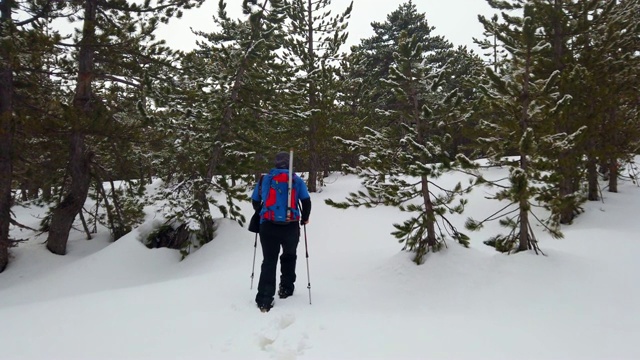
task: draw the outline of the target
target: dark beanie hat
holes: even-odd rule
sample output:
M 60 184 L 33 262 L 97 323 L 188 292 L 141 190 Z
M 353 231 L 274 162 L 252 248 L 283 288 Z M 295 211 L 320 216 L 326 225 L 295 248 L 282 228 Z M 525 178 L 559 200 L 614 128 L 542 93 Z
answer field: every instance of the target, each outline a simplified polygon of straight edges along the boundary
M 275 167 L 279 169 L 288 169 L 289 167 L 289 153 L 285 152 L 280 152 L 276 154 L 275 161 Z

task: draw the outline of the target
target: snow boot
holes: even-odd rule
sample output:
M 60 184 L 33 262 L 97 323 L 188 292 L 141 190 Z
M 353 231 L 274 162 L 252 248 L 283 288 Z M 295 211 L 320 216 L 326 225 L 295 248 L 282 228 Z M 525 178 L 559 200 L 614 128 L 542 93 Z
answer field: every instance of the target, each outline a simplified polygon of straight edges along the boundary
M 284 299 L 288 297 L 293 295 L 293 289 L 288 289 L 280 285 L 278 291 L 278 296 L 282 299 Z
M 263 304 L 257 303 L 257 307 L 259 308 L 261 312 L 265 313 L 270 311 L 270 310 L 273 306 L 273 302 L 269 303 L 271 304 Z

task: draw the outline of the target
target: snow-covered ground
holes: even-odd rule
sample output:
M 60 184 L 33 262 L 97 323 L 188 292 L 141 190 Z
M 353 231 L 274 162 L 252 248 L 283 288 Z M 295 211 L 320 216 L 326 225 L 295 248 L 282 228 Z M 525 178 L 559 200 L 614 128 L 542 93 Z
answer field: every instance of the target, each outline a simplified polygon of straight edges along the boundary
M 473 242 L 468 250 L 449 240 L 446 251 L 428 255 L 425 265 L 417 266 L 391 235 L 392 223 L 404 220 L 408 215 L 391 208 L 337 210 L 324 205 L 324 198 L 339 200 L 360 186 L 357 177 L 332 175 L 321 193 L 312 194 L 313 208 L 307 231 L 312 305 L 308 294 L 304 236 L 298 249 L 297 288 L 293 297 L 277 301 L 270 313 L 260 313 L 254 303 L 261 255 L 258 247 L 253 291 L 250 287 L 255 235 L 230 220 L 221 220 L 216 239 L 181 261 L 178 252 L 166 249 L 148 250 L 138 239 L 154 220 L 150 217 L 142 227 L 112 244 L 104 232 L 88 242 L 82 233 L 74 232 L 66 256 L 51 255 L 43 246 L 44 236 L 36 238 L 27 230 L 12 229 L 15 238 L 32 238 L 11 251 L 16 256 L 0 279 L 0 359 L 582 359 L 640 359 L 640 246 L 638 212 L 640 189 L 631 183 L 621 184 L 619 194 L 604 193 L 605 201 L 586 204 L 586 211 L 572 225 L 562 228 L 566 239 L 554 240 L 544 232 L 537 232 L 545 257 L 528 253 L 504 256 L 481 242 L 500 231 L 496 223 L 470 235 Z M 492 190 L 479 188 L 472 193 L 466 214 L 453 218 L 460 229 L 468 215 L 479 219 L 503 206 L 483 197 Z M 36 227 L 41 208 L 14 208 L 18 221 Z M 461 179 L 461 175 L 447 175 L 440 180 L 444 185 Z M 496 178 L 506 175 L 506 169 L 493 169 L 487 175 Z M 250 204 L 243 204 L 247 218 L 251 215 Z

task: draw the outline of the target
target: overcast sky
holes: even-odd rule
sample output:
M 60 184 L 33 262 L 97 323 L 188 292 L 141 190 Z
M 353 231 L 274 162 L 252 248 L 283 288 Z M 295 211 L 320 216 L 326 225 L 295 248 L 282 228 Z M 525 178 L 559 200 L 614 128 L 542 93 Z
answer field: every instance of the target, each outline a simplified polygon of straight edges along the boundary
M 490 17 L 494 11 L 487 5 L 486 0 L 412 0 L 419 12 L 424 13 L 429 24 L 435 27 L 434 34 L 443 36 L 456 46 L 465 45 L 479 53 L 478 49 L 472 42 L 473 37 L 481 38 L 482 28 L 477 19 L 478 13 Z M 212 15 L 217 11 L 218 0 L 207 0 L 201 8 L 187 12 L 182 20 L 173 20 L 170 25 L 161 29 L 160 36 L 166 39 L 172 47 L 187 50 L 191 49 L 195 44 L 195 36 L 189 32 L 189 27 L 207 32 L 213 31 Z M 372 36 L 371 22 L 383 22 L 390 13 L 409 0 L 353 0 L 354 4 L 348 29 L 349 37 L 345 51 L 352 45 L 360 43 L 360 39 Z M 227 0 L 227 10 L 231 16 L 240 17 L 242 0 Z M 352 0 L 332 0 L 332 14 L 337 14 L 343 12 Z

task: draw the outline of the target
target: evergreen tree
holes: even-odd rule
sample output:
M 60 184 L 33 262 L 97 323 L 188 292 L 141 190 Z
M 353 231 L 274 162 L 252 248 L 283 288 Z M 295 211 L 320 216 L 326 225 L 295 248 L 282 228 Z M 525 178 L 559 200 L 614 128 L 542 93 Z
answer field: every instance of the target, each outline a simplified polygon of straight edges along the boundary
M 43 81 L 39 89 L 33 89 L 32 95 L 25 91 L 25 86 L 37 84 L 42 78 L 43 65 L 42 60 L 51 48 L 52 38 L 43 32 L 44 17 L 49 16 L 58 4 L 52 1 L 38 2 L 3 0 L 0 4 L 0 273 L 5 269 L 9 261 L 9 249 L 14 243 L 8 236 L 11 222 L 12 188 L 15 179 L 14 172 L 17 149 L 20 141 L 18 132 L 25 128 L 21 120 L 42 116 L 33 109 L 42 109 L 38 106 L 29 107 L 35 103 L 34 98 L 45 102 L 48 97 Z M 38 95 L 44 95 L 40 99 Z
M 393 53 L 399 44 L 401 35 L 404 31 L 409 38 L 414 36 L 424 49 L 422 54 L 426 63 L 440 70 L 451 59 L 453 47 L 444 37 L 431 35 L 435 27 L 430 26 L 424 13 L 419 13 L 412 0 L 401 4 L 398 8 L 388 15 L 385 22 L 374 22 L 370 24 L 375 35 L 369 38 L 362 39 L 359 45 L 351 47 L 351 57 L 358 57 L 358 67 L 354 67 L 350 77 L 361 81 L 366 89 L 366 96 L 361 101 L 364 107 L 371 109 L 395 110 L 398 100 L 379 84 L 380 79 L 387 78 L 394 60 Z M 377 128 L 388 125 L 386 117 L 379 117 L 374 114 L 367 114 L 369 121 L 369 126 Z
M 346 29 L 352 8 L 352 2 L 341 14 L 333 16 L 328 8 L 331 0 L 286 0 L 288 19 L 288 36 L 283 59 L 292 66 L 292 71 L 295 75 L 293 94 L 303 94 L 304 98 L 293 104 L 290 112 L 292 125 L 306 130 L 306 148 L 301 152 L 307 159 L 306 167 L 309 173 L 307 183 L 309 191 L 313 192 L 317 191 L 317 177 L 323 166 L 327 167 L 328 161 L 325 157 L 325 150 L 330 147 L 329 143 L 331 139 L 327 130 L 329 118 L 338 110 L 334 100 L 338 85 L 334 85 L 339 70 L 338 66 L 341 58 L 340 47 L 346 42 L 347 36 Z
M 472 154 L 475 149 L 474 140 L 476 136 L 474 129 L 481 120 L 490 116 L 485 110 L 476 108 L 477 100 L 481 95 L 478 85 L 487 82 L 484 62 L 476 54 L 461 46 L 453 50 L 448 51 L 448 58 L 447 63 L 443 70 L 444 85 L 443 90 L 448 92 L 456 90 L 458 94 L 460 106 L 456 108 L 456 121 L 450 123 L 447 131 L 451 136 L 450 146 L 447 150 L 453 158 L 456 154 L 462 153 L 468 156 Z
M 142 4 L 121 0 L 106 2 L 95 0 L 85 0 L 66 4 L 73 13 L 69 19 L 81 18 L 81 28 L 74 37 L 74 44 L 67 44 L 75 50 L 73 60 L 68 58 L 62 69 L 68 74 L 75 73 L 76 79 L 74 85 L 72 102 L 65 107 L 64 118 L 69 150 L 68 166 L 71 182 L 64 198 L 52 212 L 46 248 L 56 254 L 65 254 L 69 232 L 87 197 L 90 188 L 92 163 L 97 159 L 92 136 L 99 136 L 108 130 L 122 131 L 122 119 L 115 104 L 107 102 L 108 87 L 112 84 L 118 84 L 133 92 L 139 92 L 144 72 L 143 68 L 160 52 L 166 51 L 161 45 L 153 42 L 153 34 L 159 22 L 166 22 L 173 16 L 181 16 L 181 10 L 201 4 L 203 0 L 167 0 L 147 1 Z
M 548 153 L 550 177 L 556 192 L 551 203 L 553 203 L 552 211 L 562 224 L 569 224 L 581 210 L 580 205 L 585 199 L 583 188 L 585 174 L 590 173 L 589 192 L 591 199 L 597 199 L 594 161 L 593 155 L 593 139 L 597 137 L 598 126 L 594 109 L 590 104 L 592 94 L 583 90 L 590 85 L 591 68 L 585 67 L 585 55 L 580 47 L 589 43 L 596 24 L 600 21 L 603 12 L 608 11 L 601 1 L 584 1 L 580 2 L 564 1 L 539 0 L 532 2 L 537 11 L 538 36 L 551 45 L 542 52 L 543 58 L 537 65 L 536 73 L 546 76 L 559 71 L 558 91 L 572 95 L 572 103 L 554 114 L 549 114 L 552 131 L 560 133 L 572 133 L 586 126 L 583 136 L 576 139 L 576 146 L 566 147 L 561 151 L 554 153 L 555 149 Z
M 483 50 L 487 51 L 484 55 L 489 58 L 488 65 L 492 67 L 493 71 L 497 73 L 507 57 L 507 53 L 500 42 L 499 43 L 497 34 L 499 30 L 498 14 L 494 14 L 489 21 L 484 15 L 478 15 L 478 19 L 485 29 L 483 32 L 484 39 L 478 39 L 474 38 L 474 42 Z
M 357 150 L 361 157 L 359 166 L 345 169 L 362 177 L 366 192 L 351 193 L 345 202 L 325 201 L 330 205 L 340 208 L 364 206 L 369 207 L 381 204 L 392 206 L 416 214 L 401 224 L 394 224 L 396 231 L 392 234 L 405 244 L 405 249 L 416 253 L 414 260 L 417 264 L 423 264 L 425 253 L 442 249 L 445 238 L 449 236 L 464 245 L 468 246 L 468 237 L 457 230 L 447 218 L 446 213 L 462 213 L 466 201 L 459 196 L 470 190 L 459 183 L 451 189 L 446 189 L 432 182 L 453 166 L 445 149 L 450 136 L 441 132 L 439 128 L 455 119 L 455 109 L 459 106 L 457 92 L 444 92 L 444 76 L 442 71 L 435 71 L 423 62 L 424 48 L 415 35 L 410 38 L 403 32 L 394 55 L 395 61 L 390 68 L 389 76 L 384 80 L 399 101 L 396 110 L 386 112 L 390 116 L 395 117 L 403 129 L 399 134 L 388 129 L 376 130 L 368 128 L 369 134 L 355 141 L 341 140 L 347 145 Z M 459 204 L 451 205 L 458 198 Z
M 359 136 L 364 135 L 363 130 L 368 124 L 371 118 L 375 115 L 376 109 L 370 106 L 366 99 L 369 98 L 370 94 L 374 89 L 370 88 L 363 78 L 356 74 L 364 72 L 362 63 L 364 60 L 361 53 L 350 53 L 341 61 L 339 77 L 340 88 L 336 100 L 340 104 L 339 113 L 335 118 L 339 119 L 336 123 L 336 127 L 333 136 L 345 139 L 356 140 Z M 340 152 L 336 159 L 338 164 L 348 164 L 355 167 L 357 163 L 358 154 L 352 151 L 347 152 L 339 146 L 335 146 L 335 150 Z
M 602 14 L 602 21 L 598 23 L 589 53 L 584 55 L 592 59 L 594 67 L 592 71 L 597 98 L 593 98 L 601 122 L 596 135 L 599 141 L 596 142 L 600 165 L 604 168 L 609 180 L 608 191 L 617 193 L 617 182 L 620 175 L 620 167 L 631 160 L 637 153 L 637 142 L 640 137 L 640 128 L 638 120 L 638 99 L 640 60 L 638 53 L 640 46 L 640 4 L 636 1 L 609 1 L 612 10 Z
M 9 225 L 11 218 L 10 211 L 12 194 L 13 162 L 13 142 L 15 123 L 13 116 L 13 66 L 14 56 L 11 44 L 5 39 L 11 39 L 10 34 L 15 31 L 12 15 L 14 5 L 12 1 L 2 0 L 0 4 L 0 125 L 0 272 L 5 269 L 9 261 L 9 249 L 11 242 L 9 235 Z
M 262 138 L 267 132 L 268 127 L 279 123 L 279 107 L 282 83 L 279 79 L 282 69 L 275 50 L 282 46 L 282 23 L 285 18 L 281 1 L 272 0 L 257 4 L 244 1 L 245 20 L 233 20 L 227 14 L 225 1 L 220 1 L 217 16 L 213 18 L 221 30 L 211 33 L 196 32 L 200 38 L 197 49 L 186 55 L 181 63 L 179 76 L 174 76 L 174 80 L 152 95 L 156 99 L 159 111 L 155 111 L 154 120 L 163 139 L 155 161 L 161 165 L 159 175 L 165 182 L 165 196 L 170 200 L 164 210 L 173 229 L 182 226 L 193 235 L 191 243 L 202 244 L 214 238 L 215 224 L 208 209 L 210 204 L 216 205 L 223 214 L 244 223 L 245 219 L 236 203 L 237 200 L 247 200 L 245 184 L 250 181 L 246 176 L 257 167 L 255 156 L 264 144 Z M 214 199 L 213 193 L 223 193 L 227 200 L 225 205 Z
M 536 237 L 531 224 L 534 218 L 549 231 L 552 236 L 561 237 L 557 218 L 551 217 L 541 221 L 532 210 L 536 205 L 534 200 L 546 200 L 548 188 L 543 185 L 549 181 L 548 176 L 541 171 L 545 168 L 546 157 L 541 156 L 540 148 L 553 148 L 559 151 L 574 146 L 575 138 L 579 133 L 570 134 L 550 132 L 549 115 L 559 110 L 571 98 L 557 93 L 557 80 L 560 72 L 554 72 L 549 78 L 541 78 L 533 71 L 541 58 L 541 54 L 551 45 L 547 42 L 539 42 L 536 36 L 536 9 L 530 4 L 525 4 L 522 16 L 504 16 L 505 22 L 496 34 L 510 54 L 509 66 L 502 69 L 502 74 L 497 74 L 490 68 L 486 69 L 491 80 L 490 87 L 484 87 L 486 95 L 485 101 L 495 111 L 496 117 L 493 123 L 486 121 L 479 125 L 487 135 L 479 139 L 483 144 L 492 161 L 497 164 L 503 164 L 509 166 L 509 184 L 505 185 L 492 182 L 488 183 L 502 187 L 494 196 L 495 199 L 509 202 L 501 210 L 481 221 L 469 220 L 466 226 L 474 231 L 488 221 L 499 219 L 501 224 L 510 229 L 508 235 L 498 235 L 485 242 L 500 251 L 509 252 L 514 251 L 539 250 Z M 515 161 L 511 161 L 507 156 L 515 156 Z
M 625 89 L 633 89 L 634 69 L 634 38 L 637 39 L 637 2 L 595 1 L 563 1 L 539 0 L 532 3 L 540 14 L 538 18 L 539 36 L 552 44 L 543 54 L 546 60 L 540 62 L 536 71 L 546 75 L 559 70 L 559 92 L 572 94 L 571 104 L 555 114 L 553 126 L 555 131 L 569 133 L 586 126 L 583 136 L 577 139 L 577 145 L 550 157 L 550 169 L 557 193 L 553 210 L 562 223 L 569 223 L 580 210 L 579 206 L 583 196 L 582 186 L 585 174 L 587 181 L 587 199 L 599 200 L 597 165 L 601 164 L 615 175 L 610 177 L 610 189 L 616 188 L 618 162 L 629 157 L 631 142 L 638 136 L 636 123 L 630 119 L 618 121 L 615 109 L 622 109 Z M 618 77 L 623 72 L 624 81 Z

